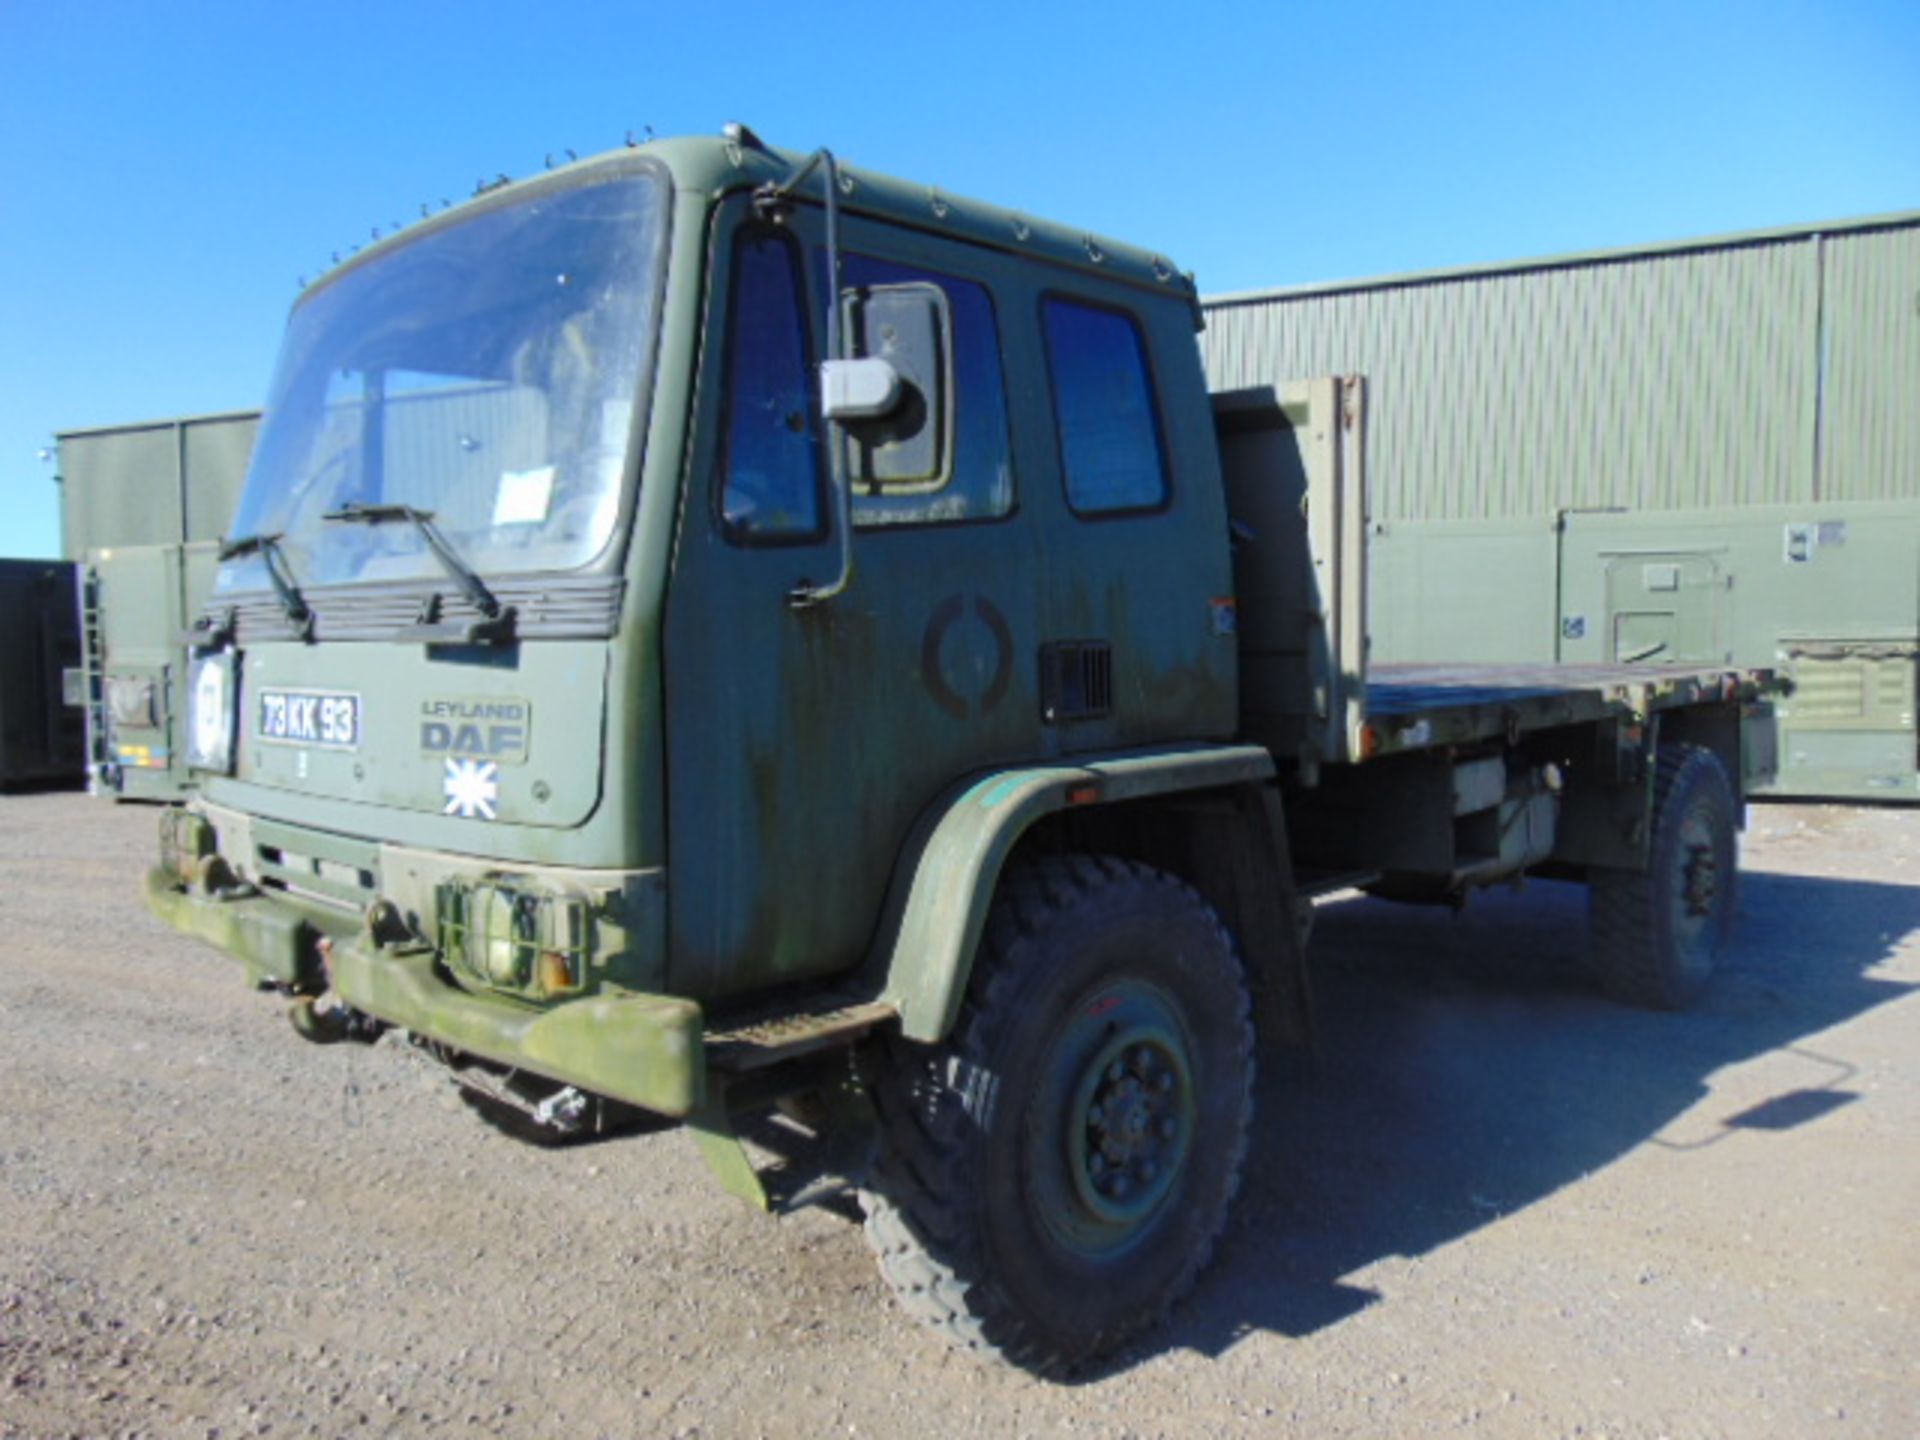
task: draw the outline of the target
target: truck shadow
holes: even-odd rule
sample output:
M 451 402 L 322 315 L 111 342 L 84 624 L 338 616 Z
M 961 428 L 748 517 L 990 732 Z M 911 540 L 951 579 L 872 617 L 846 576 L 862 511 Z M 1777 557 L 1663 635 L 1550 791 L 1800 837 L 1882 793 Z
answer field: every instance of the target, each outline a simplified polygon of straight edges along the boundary
M 1459 916 L 1356 898 L 1323 905 L 1312 942 L 1320 1037 L 1314 1053 L 1267 1058 L 1238 1215 L 1207 1278 L 1170 1323 L 1104 1373 L 1136 1364 L 1150 1351 L 1186 1348 L 1217 1355 L 1254 1330 L 1300 1337 L 1343 1320 L 1379 1298 L 1356 1273 L 1392 1256 L 1415 1259 L 1538 1201 L 1643 1144 L 1689 1152 L 1727 1138 L 1765 1145 L 1767 1133 L 1813 1122 L 1855 1099 L 1846 1065 L 1797 1049 L 1788 1072 L 1804 1082 L 1768 1098 L 1700 1104 L 1715 1072 L 1794 1043 L 1920 987 L 1870 974 L 1920 923 L 1920 887 L 1749 871 L 1729 961 L 1701 1006 L 1683 1015 L 1633 1011 L 1604 999 L 1584 971 L 1585 890 L 1547 882 L 1484 897 Z

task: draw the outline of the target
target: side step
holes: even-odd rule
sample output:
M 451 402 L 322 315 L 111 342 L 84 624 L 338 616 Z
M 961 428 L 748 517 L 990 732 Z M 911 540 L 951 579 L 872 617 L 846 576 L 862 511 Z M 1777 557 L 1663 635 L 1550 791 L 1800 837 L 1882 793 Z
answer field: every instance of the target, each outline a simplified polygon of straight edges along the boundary
M 879 1027 L 897 1019 L 898 1013 L 893 1004 L 877 1001 L 855 1001 L 828 1009 L 801 1013 L 763 1013 L 742 1017 L 706 1034 L 704 1041 L 708 1064 L 716 1070 L 738 1075 L 761 1070 L 782 1062 L 852 1043 Z

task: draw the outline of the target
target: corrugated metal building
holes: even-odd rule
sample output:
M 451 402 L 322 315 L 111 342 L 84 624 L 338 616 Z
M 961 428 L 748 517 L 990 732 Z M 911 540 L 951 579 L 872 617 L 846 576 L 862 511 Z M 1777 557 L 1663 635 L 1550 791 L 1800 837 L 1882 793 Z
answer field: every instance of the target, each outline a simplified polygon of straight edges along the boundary
M 1376 659 L 1709 661 L 1784 666 L 1801 682 L 1801 695 L 1783 707 L 1783 792 L 1920 799 L 1912 661 L 1920 638 L 1920 211 L 1678 243 L 1209 298 L 1202 354 L 1214 387 L 1231 390 L 1326 374 L 1365 374 L 1374 592 L 1370 623 Z

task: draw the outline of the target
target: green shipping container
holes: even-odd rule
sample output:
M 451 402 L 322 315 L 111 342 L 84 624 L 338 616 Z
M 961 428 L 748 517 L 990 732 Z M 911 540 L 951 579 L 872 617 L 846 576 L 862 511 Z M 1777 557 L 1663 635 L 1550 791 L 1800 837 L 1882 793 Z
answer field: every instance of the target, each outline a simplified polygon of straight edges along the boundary
M 78 785 L 84 778 L 84 741 L 81 709 L 66 703 L 62 676 L 80 661 L 74 566 L 61 561 L 0 559 L 0 788 Z
M 59 436 L 63 542 L 68 557 L 80 562 L 87 764 L 95 793 L 154 800 L 179 800 L 191 786 L 180 752 L 179 686 L 186 659 L 182 634 L 210 594 L 217 544 L 229 524 L 244 478 L 259 420 L 258 411 L 220 414 L 62 432 Z

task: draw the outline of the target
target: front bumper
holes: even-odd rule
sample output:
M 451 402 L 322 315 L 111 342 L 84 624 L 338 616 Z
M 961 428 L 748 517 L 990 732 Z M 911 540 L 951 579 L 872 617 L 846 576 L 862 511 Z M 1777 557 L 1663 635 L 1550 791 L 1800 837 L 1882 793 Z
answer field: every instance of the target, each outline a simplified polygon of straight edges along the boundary
M 445 976 L 425 946 L 376 944 L 364 927 L 343 916 L 312 914 L 260 891 L 235 894 L 205 893 L 184 886 L 164 867 L 149 870 L 146 891 L 150 909 L 174 928 L 212 943 L 242 961 L 251 979 L 313 990 L 327 985 L 348 1005 L 395 1026 L 498 1064 L 525 1070 L 670 1117 L 685 1118 L 705 1099 L 704 1017 L 698 1003 L 676 997 L 621 991 L 592 995 L 540 1007 L 462 989 Z M 329 939 L 323 963 L 319 941 Z

